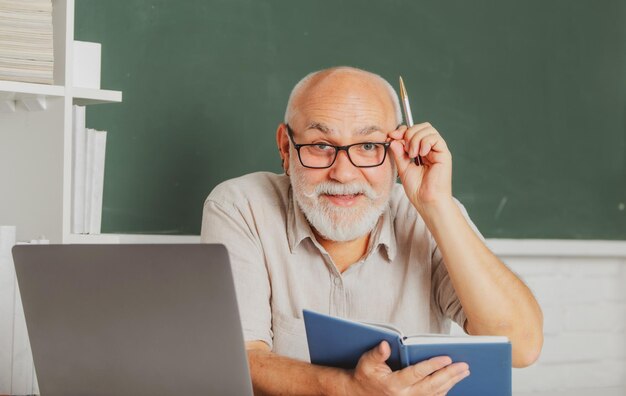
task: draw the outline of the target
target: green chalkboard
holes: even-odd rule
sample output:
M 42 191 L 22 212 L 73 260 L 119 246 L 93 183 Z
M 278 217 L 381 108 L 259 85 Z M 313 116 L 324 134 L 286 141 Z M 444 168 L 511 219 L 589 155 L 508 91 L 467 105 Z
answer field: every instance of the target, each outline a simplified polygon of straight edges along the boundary
M 333 65 L 352 65 L 379 73 L 395 85 L 402 74 L 410 92 L 415 120 L 432 122 L 449 142 L 454 158 L 454 191 L 486 237 L 508 238 L 626 239 L 626 2 L 619 0 L 504 0 L 446 1 L 384 0 L 305 1 L 255 0 L 76 0 L 75 38 L 102 43 L 102 87 L 123 91 L 124 103 L 89 107 L 87 125 L 108 131 L 103 222 L 103 232 L 182 234 L 199 234 L 203 199 L 218 182 L 252 171 L 281 171 L 274 136 L 292 86 L 308 72 Z

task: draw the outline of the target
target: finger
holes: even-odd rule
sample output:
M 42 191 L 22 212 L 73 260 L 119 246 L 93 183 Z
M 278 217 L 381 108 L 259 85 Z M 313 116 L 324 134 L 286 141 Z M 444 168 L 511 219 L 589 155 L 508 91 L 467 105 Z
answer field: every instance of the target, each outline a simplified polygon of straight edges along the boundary
M 408 127 L 407 131 L 405 133 L 405 137 L 409 139 L 414 135 L 423 131 L 430 130 L 437 132 L 435 128 L 429 123 L 425 123 L 415 124 L 415 125 Z
M 412 161 L 406 152 L 402 143 L 400 140 L 395 140 L 391 142 L 390 148 L 392 156 L 396 164 L 399 176 L 402 178 L 404 174 L 410 165 Z
M 433 373 L 451 364 L 451 359 L 446 356 L 439 356 L 421 362 L 398 371 L 393 374 L 403 386 L 411 386 L 419 383 Z
M 395 140 L 403 139 L 405 133 L 407 129 L 408 129 L 406 125 L 400 125 L 397 129 L 391 132 L 389 132 L 388 137 L 389 137 Z
M 377 365 L 384 364 L 389 357 L 391 353 L 389 344 L 385 341 L 382 341 L 377 347 L 373 348 L 364 354 L 362 356 L 359 360 L 357 367 L 361 366 L 366 367 Z
M 456 384 L 460 382 L 471 374 L 469 370 L 467 370 L 463 372 L 450 379 L 448 382 L 441 386 L 441 391 L 444 395 L 453 388 Z
M 411 149 L 410 144 L 419 145 L 419 141 L 418 137 L 422 136 L 425 132 L 426 134 L 429 129 L 433 133 L 438 133 L 433 128 L 418 130 L 413 127 L 410 128 L 406 130 L 402 138 L 401 138 L 399 134 L 390 134 L 389 136 L 395 139 L 395 141 L 399 142 L 404 151 L 408 154 L 409 159 L 417 157 L 418 146 L 416 146 Z M 397 152 L 398 156 L 401 155 Z
M 431 393 L 446 392 L 450 389 L 457 383 L 469 375 L 469 366 L 465 363 L 460 362 L 449 365 L 444 368 L 437 371 L 423 380 L 420 384 L 417 385 L 421 390 L 425 390 Z
M 422 156 L 426 156 L 432 150 L 438 152 L 442 152 L 447 150 L 447 146 L 446 146 L 445 142 L 441 136 L 437 134 L 429 135 L 422 138 L 419 144 L 419 149 L 418 153 Z
M 419 129 L 434 128 L 431 123 L 427 122 L 422 122 L 424 123 L 415 124 L 412 126 L 419 128 Z
M 422 160 L 426 166 L 431 166 L 437 163 L 440 163 L 448 161 L 449 157 L 450 156 L 446 153 L 440 153 L 433 151 L 432 151 L 427 155 L 429 156 L 421 156 Z
M 424 130 L 428 130 L 428 127 L 425 127 L 424 124 L 420 124 L 409 128 L 403 125 L 393 132 L 389 133 L 388 137 L 395 140 L 399 141 L 402 145 L 407 153 L 410 153 L 409 144 L 416 134 L 423 133 Z M 414 158 L 418 155 L 415 154 L 410 157 Z M 431 128 L 434 133 L 437 131 Z M 413 150 L 416 152 L 418 150 Z
M 430 124 L 431 123 L 426 122 L 425 123 L 415 124 L 414 125 L 407 128 L 407 133 L 410 133 L 412 137 L 412 135 L 421 131 L 429 129 L 432 129 L 436 131 L 434 127 Z
M 409 156 L 413 158 L 419 155 L 425 155 L 421 153 L 420 146 L 421 148 L 425 139 L 435 139 L 440 136 L 435 130 L 431 129 L 427 129 L 419 132 L 414 135 L 411 139 L 406 146 Z
M 419 129 L 414 129 L 412 128 L 407 131 L 404 136 L 405 144 L 406 147 L 411 156 L 417 156 L 420 141 L 425 137 L 429 135 L 440 135 L 435 128 L 431 127 L 426 127 Z
M 414 135 L 422 131 L 431 129 L 437 131 L 429 124 L 417 124 L 407 128 L 405 132 L 405 136 L 406 138 L 410 138 Z

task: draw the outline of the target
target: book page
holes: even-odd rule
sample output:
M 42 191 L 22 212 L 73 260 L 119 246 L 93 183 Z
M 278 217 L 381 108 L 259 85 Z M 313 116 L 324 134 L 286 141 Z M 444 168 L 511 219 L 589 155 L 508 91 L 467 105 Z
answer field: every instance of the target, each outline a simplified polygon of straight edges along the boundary
M 405 338 L 403 342 L 406 345 L 419 345 L 442 344 L 467 344 L 490 343 L 508 343 L 509 341 L 507 337 L 501 336 L 457 336 L 435 335 L 417 335 Z

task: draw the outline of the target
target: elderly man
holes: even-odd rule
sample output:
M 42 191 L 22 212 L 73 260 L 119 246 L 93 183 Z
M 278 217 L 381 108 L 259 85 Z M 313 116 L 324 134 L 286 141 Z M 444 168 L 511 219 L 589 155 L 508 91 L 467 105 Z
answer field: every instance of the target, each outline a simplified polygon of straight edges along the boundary
M 530 291 L 488 248 L 451 191 L 452 158 L 444 140 L 434 127 L 427 123 L 402 127 L 398 95 L 382 77 L 353 67 L 338 67 L 309 74 L 294 87 L 288 102 L 284 122 L 277 127 L 276 140 L 286 175 L 259 172 L 224 182 L 216 187 L 205 202 L 202 229 L 202 242 L 226 244 L 231 257 L 253 385 L 258 394 L 441 395 L 469 374 L 472 368 L 442 355 L 393 373 L 385 363 L 391 351 L 385 342 L 362 356 L 356 369 L 351 371 L 312 365 L 309 360 L 301 309 L 306 309 L 349 318 L 392 323 L 412 334 L 448 332 L 452 319 L 472 335 L 506 335 L 511 340 L 514 366 L 523 368 L 536 360 L 542 347 L 542 313 Z M 413 159 L 420 155 L 424 166 L 418 166 Z

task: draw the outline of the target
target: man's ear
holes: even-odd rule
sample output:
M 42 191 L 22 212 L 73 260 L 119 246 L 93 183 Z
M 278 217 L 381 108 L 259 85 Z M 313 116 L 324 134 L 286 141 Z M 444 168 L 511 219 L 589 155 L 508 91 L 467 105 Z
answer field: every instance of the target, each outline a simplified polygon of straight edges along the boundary
M 276 140 L 279 152 L 281 158 L 282 166 L 286 174 L 290 173 L 289 172 L 289 147 L 290 147 L 286 124 L 280 123 L 277 129 L 276 136 Z

